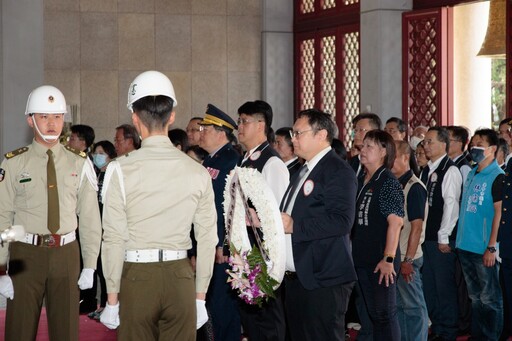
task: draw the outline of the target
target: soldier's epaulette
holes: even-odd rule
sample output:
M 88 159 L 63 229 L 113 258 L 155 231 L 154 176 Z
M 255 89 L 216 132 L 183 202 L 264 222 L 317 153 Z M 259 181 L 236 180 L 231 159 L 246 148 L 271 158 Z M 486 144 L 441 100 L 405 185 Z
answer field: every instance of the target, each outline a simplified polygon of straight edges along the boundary
M 86 158 L 87 156 L 87 154 L 85 152 L 77 150 L 69 146 L 65 146 L 66 149 L 71 152 L 75 154 L 81 156 L 79 157 Z
M 30 149 L 27 147 L 23 147 L 16 150 L 9 152 L 4 155 L 6 159 L 10 159 L 14 157 L 22 154 L 28 151 Z

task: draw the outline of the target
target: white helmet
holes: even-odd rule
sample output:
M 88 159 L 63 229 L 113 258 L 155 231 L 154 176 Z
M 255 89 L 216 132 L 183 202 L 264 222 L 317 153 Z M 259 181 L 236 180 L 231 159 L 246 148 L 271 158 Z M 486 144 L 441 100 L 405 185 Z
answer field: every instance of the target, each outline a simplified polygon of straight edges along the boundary
M 48 85 L 44 85 L 35 89 L 29 94 L 26 108 L 25 115 L 37 113 L 48 114 L 67 114 L 66 102 L 65 98 L 61 91 L 57 88 L 53 86 Z
M 130 85 L 128 92 L 128 101 L 127 105 L 128 109 L 132 111 L 132 104 L 136 101 L 144 97 L 161 95 L 169 97 L 173 100 L 173 107 L 177 107 L 177 103 L 173 85 L 167 76 L 160 72 L 156 71 L 146 71 L 137 76 Z

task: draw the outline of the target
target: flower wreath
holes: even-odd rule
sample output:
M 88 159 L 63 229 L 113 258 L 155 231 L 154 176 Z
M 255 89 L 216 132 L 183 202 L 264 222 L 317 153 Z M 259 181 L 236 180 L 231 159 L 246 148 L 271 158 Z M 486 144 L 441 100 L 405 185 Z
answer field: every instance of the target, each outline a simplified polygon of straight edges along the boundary
M 224 193 L 224 206 L 227 241 L 229 242 L 231 255 L 228 260 L 232 269 L 226 270 L 230 277 L 228 281 L 233 289 L 237 289 L 241 298 L 247 303 L 261 305 L 263 301 L 275 296 L 273 291 L 281 284 L 284 275 L 286 259 L 284 229 L 282 223 L 280 211 L 274 195 L 261 174 L 256 169 L 236 167 L 228 176 Z M 261 224 L 260 230 L 263 234 L 263 241 L 259 237 L 257 231 L 248 212 L 249 208 L 247 202 L 251 200 Z M 252 248 L 247 232 L 246 216 L 255 233 L 256 243 Z

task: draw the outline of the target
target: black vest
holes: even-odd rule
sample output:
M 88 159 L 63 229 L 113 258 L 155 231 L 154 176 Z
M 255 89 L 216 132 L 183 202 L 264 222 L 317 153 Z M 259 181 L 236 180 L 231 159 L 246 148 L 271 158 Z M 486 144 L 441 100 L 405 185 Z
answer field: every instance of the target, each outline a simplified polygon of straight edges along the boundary
M 446 155 L 441 161 L 436 170 L 432 173 L 428 179 L 426 187 L 427 187 L 427 201 L 429 206 L 429 210 L 425 233 L 425 240 L 434 241 L 438 241 L 437 231 L 439 231 L 444 211 L 444 200 L 442 194 L 442 185 L 444 177 L 449 167 L 455 165 L 453 161 Z M 454 236 L 453 232 L 450 239 Z
M 258 170 L 261 173 L 265 165 L 270 158 L 274 156 L 280 158 L 279 154 L 270 146 L 268 142 L 264 142 L 251 154 L 247 160 L 241 162 L 241 167 L 254 168 Z
M 356 216 L 351 234 L 353 247 L 352 251 L 353 255 L 354 263 L 356 267 L 364 267 L 373 266 L 381 260 L 383 256 L 386 242 L 388 222 L 387 217 L 381 213 L 380 202 L 381 191 L 383 184 L 391 178 L 395 178 L 391 171 L 382 166 L 374 174 L 368 183 L 364 184 L 364 178 L 357 179 L 359 183 L 358 194 L 356 201 Z M 400 258 L 400 248 L 398 244 L 395 260 L 395 268 L 399 268 Z
M 240 167 L 253 168 L 257 169 L 261 173 L 265 165 L 270 158 L 274 156 L 280 158 L 279 154 L 272 148 L 268 142 L 264 142 L 259 146 L 256 149 L 249 157 L 246 161 L 241 161 Z M 252 228 L 248 227 L 247 231 L 249 239 L 252 247 L 256 244 L 255 236 Z M 248 204 L 250 208 L 255 208 L 249 198 Z M 257 231 L 260 237 L 263 238 L 263 234 L 259 228 Z
M 471 167 L 471 165 L 469 161 L 466 158 L 464 154 L 462 154 L 455 163 L 456 167 L 457 166 L 460 170 L 462 166 L 466 165 L 470 167 Z

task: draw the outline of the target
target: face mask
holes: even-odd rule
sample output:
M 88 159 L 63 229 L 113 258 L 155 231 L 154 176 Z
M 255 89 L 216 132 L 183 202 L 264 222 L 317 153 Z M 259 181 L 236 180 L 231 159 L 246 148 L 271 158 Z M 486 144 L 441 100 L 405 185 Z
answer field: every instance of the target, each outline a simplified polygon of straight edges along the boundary
M 94 154 L 93 157 L 93 162 L 96 167 L 100 169 L 106 165 L 107 163 L 107 155 L 105 154 Z
M 478 163 L 482 161 L 487 157 L 484 156 L 484 152 L 486 148 L 482 147 L 472 147 L 471 151 L 470 152 L 471 157 L 474 162 Z
M 423 139 L 419 137 L 415 136 L 412 136 L 409 143 L 412 149 L 415 150 L 416 150 L 417 146 Z

